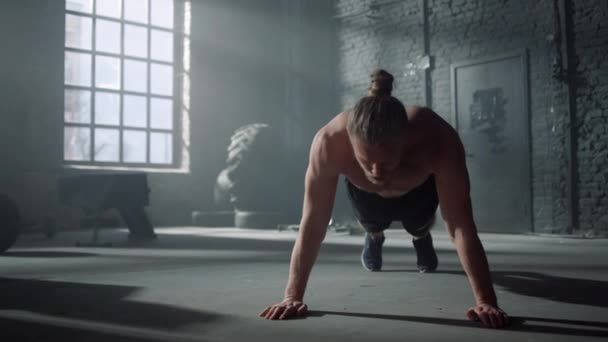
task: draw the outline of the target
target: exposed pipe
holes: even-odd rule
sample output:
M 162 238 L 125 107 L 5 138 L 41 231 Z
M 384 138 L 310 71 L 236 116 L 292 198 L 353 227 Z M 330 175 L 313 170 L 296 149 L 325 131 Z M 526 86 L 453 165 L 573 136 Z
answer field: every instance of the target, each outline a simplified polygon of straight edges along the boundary
M 556 27 L 555 37 L 556 51 L 556 57 L 553 67 L 553 77 L 554 77 L 564 82 L 568 88 L 567 109 L 567 114 L 569 122 L 569 126 L 565 138 L 566 142 L 567 170 L 568 174 L 567 179 L 567 183 L 569 218 L 567 232 L 571 234 L 576 230 L 579 230 L 579 212 L 578 181 L 577 136 L 576 121 L 576 79 L 573 77 L 576 66 L 574 62 L 574 49 L 572 45 L 573 38 L 572 21 L 572 2 L 568 0 L 554 0 L 554 8 Z
M 424 104 L 428 107 L 432 107 L 432 88 L 431 79 L 432 59 L 430 55 L 430 36 L 429 32 L 430 30 L 428 8 L 428 0 L 420 0 L 420 5 L 421 21 L 423 33 L 423 54 L 429 61 L 429 65 L 424 69 L 423 84 Z

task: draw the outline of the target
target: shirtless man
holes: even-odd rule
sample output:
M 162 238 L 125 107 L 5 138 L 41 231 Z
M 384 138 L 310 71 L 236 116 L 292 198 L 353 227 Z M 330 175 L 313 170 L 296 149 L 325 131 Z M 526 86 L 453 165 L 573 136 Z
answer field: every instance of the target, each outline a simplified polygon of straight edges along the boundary
M 474 223 L 469 193 L 470 187 L 463 146 L 456 131 L 438 115 L 428 108 L 418 107 L 405 108 L 399 100 L 391 96 L 393 77 L 383 69 L 373 72 L 369 94 L 358 102 L 352 111 L 339 114 L 317 132 L 312 144 L 306 176 L 303 212 L 299 232 L 292 252 L 288 281 L 282 301 L 264 309 L 259 316 L 274 320 L 306 315 L 308 309 L 303 299 L 307 281 L 325 235 L 332 211 L 339 175 L 344 175 L 350 198 L 358 220 L 367 232 L 362 258 L 363 265 L 374 272 L 381 269 L 381 248 L 384 237 L 382 232 L 394 220 L 401 220 L 408 232 L 414 236 L 414 244 L 418 257 L 418 267 L 421 272 L 433 271 L 437 266 L 437 260 L 429 231 L 439 201 L 450 239 L 455 245 L 461 263 L 467 275 L 477 304 L 467 310 L 467 318 L 480 321 L 485 327 L 502 328 L 508 324 L 508 315 L 498 307 L 486 256 Z

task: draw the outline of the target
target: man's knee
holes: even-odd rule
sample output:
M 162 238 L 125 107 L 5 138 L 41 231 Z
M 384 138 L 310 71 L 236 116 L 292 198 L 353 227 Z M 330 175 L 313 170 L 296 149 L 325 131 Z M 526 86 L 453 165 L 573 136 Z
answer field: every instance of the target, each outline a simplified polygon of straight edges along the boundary
M 391 222 L 379 222 L 363 221 L 359 221 L 359 225 L 368 233 L 372 234 L 376 233 L 380 233 L 387 229 L 390 225 Z
M 406 231 L 415 238 L 422 238 L 426 236 L 431 229 L 434 224 L 436 219 L 434 214 L 429 220 L 425 221 L 421 224 L 418 224 L 406 221 L 402 221 L 402 224 Z

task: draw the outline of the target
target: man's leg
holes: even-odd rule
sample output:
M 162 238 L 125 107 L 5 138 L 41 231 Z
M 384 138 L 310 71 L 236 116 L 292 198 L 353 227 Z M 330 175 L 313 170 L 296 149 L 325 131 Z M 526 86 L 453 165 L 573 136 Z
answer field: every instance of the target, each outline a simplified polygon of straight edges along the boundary
M 360 224 L 366 232 L 365 236 L 364 245 L 361 255 L 361 262 L 364 268 L 373 272 L 380 271 L 382 267 L 382 247 L 385 240 L 383 231 L 389 227 L 391 221 L 378 223 L 379 222 L 363 222 L 359 221 Z
M 385 238 L 384 237 L 383 231 L 389 227 L 392 220 L 387 214 L 388 205 L 386 205 L 387 200 L 376 194 L 363 191 L 356 187 L 345 178 L 345 181 L 350 201 L 353 208 L 354 214 L 362 228 L 366 231 L 363 250 L 361 256 L 361 261 L 364 268 L 370 271 L 380 271 L 382 267 L 382 246 Z
M 438 259 L 434 247 L 430 230 L 435 221 L 435 215 L 438 205 L 438 197 L 436 191 L 434 178 L 432 175 L 427 181 L 409 193 L 405 195 L 401 204 L 403 216 L 402 223 L 404 227 L 412 236 L 412 241 L 416 251 L 417 257 L 417 266 L 420 272 L 424 273 L 435 271 L 438 265 Z
M 435 220 L 434 214 L 430 221 L 418 229 L 412 230 L 406 229 L 412 236 L 412 241 L 416 251 L 417 257 L 417 268 L 422 273 L 427 273 L 435 271 L 438 265 L 438 259 L 434 247 L 430 230 Z M 404 223 L 405 226 L 408 223 Z

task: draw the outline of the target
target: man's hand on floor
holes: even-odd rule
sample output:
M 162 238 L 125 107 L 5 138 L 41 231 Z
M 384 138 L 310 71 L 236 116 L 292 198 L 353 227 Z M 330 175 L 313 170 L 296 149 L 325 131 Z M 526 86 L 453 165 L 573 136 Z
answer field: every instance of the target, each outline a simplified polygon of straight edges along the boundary
M 271 320 L 283 320 L 288 319 L 294 317 L 301 317 L 306 315 L 308 311 L 307 305 L 300 301 L 288 299 L 286 299 L 281 302 L 267 307 L 261 312 L 259 316 Z
M 492 305 L 486 304 L 480 304 L 473 307 L 469 308 L 466 313 L 468 318 L 471 320 L 480 321 L 484 326 L 492 328 L 503 328 L 509 325 L 509 317 L 504 311 L 497 307 Z

